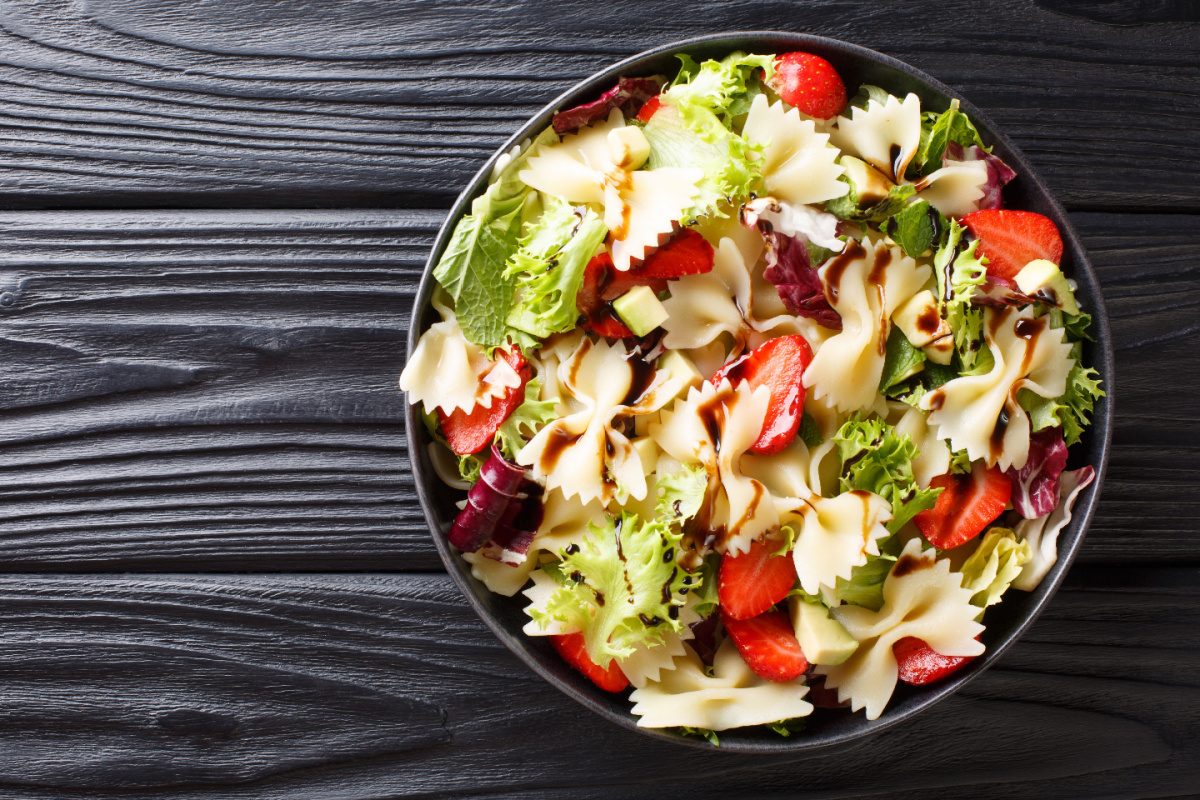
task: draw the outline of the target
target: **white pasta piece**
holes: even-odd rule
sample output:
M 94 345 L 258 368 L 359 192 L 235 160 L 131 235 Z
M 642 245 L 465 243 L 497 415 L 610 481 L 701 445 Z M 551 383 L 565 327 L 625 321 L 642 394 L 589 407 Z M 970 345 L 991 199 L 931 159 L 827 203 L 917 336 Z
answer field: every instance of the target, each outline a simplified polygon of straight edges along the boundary
M 534 619 L 534 612 L 544 612 L 551 598 L 560 587 L 559 583 L 551 576 L 539 568 L 529 573 L 532 583 L 522 593 L 530 602 L 525 608 L 525 614 L 531 618 L 523 627 L 523 632 L 530 636 L 559 635 L 578 632 L 579 628 L 557 619 L 550 619 L 542 614 L 542 622 L 546 627 Z
M 573 202 L 595 203 L 604 206 L 604 218 L 613 238 L 611 252 L 616 270 L 625 271 L 645 257 L 647 250 L 657 247 L 672 231 L 675 224 L 700 193 L 699 183 L 704 172 L 696 167 L 630 171 L 614 163 L 609 142 L 609 134 L 626 124 L 620 110 L 613 109 L 608 118 L 565 137 L 560 143 L 542 146 L 528 161 L 528 168 L 519 173 L 520 179 L 531 187 Z
M 910 437 L 919 451 L 918 457 L 911 462 L 915 479 L 920 487 L 927 489 L 932 478 L 946 473 L 950 467 L 951 451 L 945 441 L 938 437 L 928 424 L 927 414 L 919 409 L 899 403 L 903 410 L 902 416 L 894 425 L 896 432 Z
M 675 668 L 663 674 L 659 681 L 649 681 L 631 693 L 630 698 L 634 703 L 632 713 L 639 716 L 638 726 L 652 728 L 684 726 L 718 731 L 806 716 L 812 712 L 813 706 L 803 698 L 809 690 L 800 680 L 786 683 L 774 683 L 758 677 L 746 666 L 731 639 L 726 639 L 715 655 L 712 676 L 708 676 L 700 659 L 690 650 L 675 659 Z
M 1090 466 L 1079 470 L 1062 472 L 1060 478 L 1060 499 L 1056 508 L 1048 514 L 1035 519 L 1020 521 L 1014 531 L 1017 535 L 1029 542 L 1032 549 L 1032 559 L 1023 565 L 1021 573 L 1012 583 L 1012 587 L 1025 591 L 1034 591 L 1057 561 L 1057 542 L 1060 531 L 1072 520 L 1072 508 L 1079 493 L 1092 482 L 1096 473 Z
M 924 200 L 947 217 L 959 217 L 978 209 L 978 201 L 984 197 L 984 188 L 988 179 L 987 163 L 981 160 L 975 161 L 954 162 L 935 171 L 916 184 L 918 191 L 915 200 Z
M 576 497 L 566 498 L 560 489 L 546 491 L 543 497 L 543 516 L 530 547 L 530 552 L 545 551 L 561 557 L 563 549 L 572 544 L 581 545 L 588 531 L 588 523 L 602 524 L 605 514 L 604 506 L 596 499 L 584 504 Z
M 816 399 L 826 399 L 827 404 L 844 413 L 870 408 L 879 396 L 877 389 L 882 374 L 892 313 L 921 289 L 931 276 L 931 269 L 909 258 L 900 248 L 866 239 L 861 243 L 851 242 L 843 254 L 825 264 L 818 272 L 831 305 L 842 318 L 842 331 L 828 338 L 819 348 L 804 375 L 804 385 L 811 389 Z
M 798 510 L 814 493 L 809 487 L 809 471 L 811 460 L 809 450 L 798 436 L 788 447 L 778 453 L 766 455 L 746 454 L 742 456 L 740 463 L 743 474 L 761 482 L 768 490 L 782 519 L 784 515 Z
M 796 537 L 793 558 L 802 588 L 808 594 L 818 594 L 823 586 L 836 589 L 838 576 L 850 580 L 852 567 L 866 565 L 868 556 L 879 556 L 878 541 L 887 537 L 889 532 L 883 523 L 892 519 L 891 504 L 879 495 L 864 491 L 849 491 L 831 498 L 812 496 L 798 509 L 803 522 Z
M 609 192 L 606 196 L 605 218 L 613 237 L 611 252 L 614 266 L 617 270 L 626 271 L 646 257 L 647 252 L 665 241 L 686 209 L 690 208 L 699 192 L 698 184 L 704 173 L 698 168 L 671 168 L 636 171 L 628 174 L 628 179 L 618 192 Z
M 1064 329 L 1050 329 L 1047 318 L 1034 318 L 1032 306 L 1019 311 L 1013 308 L 985 309 L 984 319 L 985 339 L 995 361 L 993 369 L 984 375 L 960 377 L 950 381 L 922 398 L 918 407 L 932 411 L 927 422 L 936 429 L 939 438 L 948 439 L 953 450 L 965 449 L 972 460 L 984 459 L 989 465 L 997 465 L 1003 470 L 1023 467 L 1028 457 L 1030 427 L 1027 414 L 1017 401 L 1018 390 L 1026 389 L 1046 398 L 1060 397 L 1065 391 L 1067 375 L 1073 363 L 1070 343 L 1064 340 Z
M 820 327 L 810 320 L 793 316 L 779 306 L 770 310 L 780 312 L 764 319 L 757 313 L 756 298 L 750 266 L 743 260 L 742 252 L 731 238 L 722 238 L 715 249 L 713 270 L 708 273 L 686 276 L 670 282 L 671 296 L 662 303 L 669 314 L 662 326 L 666 332 L 663 342 L 667 348 L 688 350 L 709 346 L 725 333 L 733 338 L 739 352 L 751 347 L 756 333 L 768 338 L 797 334 L 804 335 L 811 340 L 819 337 L 816 331 Z M 771 292 L 777 301 L 778 293 L 772 287 Z
M 693 638 L 693 634 L 690 625 L 701 620 L 695 610 L 696 600 L 694 594 L 680 610 L 679 620 L 683 627 L 680 632 L 668 630 L 663 633 L 663 643 L 648 645 L 644 642 L 638 643 L 630 655 L 617 660 L 622 672 L 635 688 L 643 688 L 651 682 L 661 680 L 661 673 L 675 669 L 675 660 L 687 652 L 684 642 Z
M 741 473 L 740 458 L 758 438 L 770 398 L 769 388 L 765 386 L 754 389 L 745 381 L 735 389 L 724 379 L 718 388 L 707 382 L 698 389 L 692 388 L 685 399 L 677 400 L 671 411 L 663 411 L 661 424 L 651 427 L 651 434 L 661 450 L 682 463 L 704 465 L 710 478 L 708 510 L 702 509 L 698 519 L 713 531 L 720 532 L 717 548 L 720 552 L 741 553 L 748 551 L 752 542 L 779 525 L 779 517 L 771 497 L 764 484 Z
M 624 434 L 613 426 L 619 418 L 655 412 L 672 399 L 684 385 L 684 377 L 654 370 L 646 386 L 635 386 L 635 372 L 630 358 L 621 342 L 610 344 L 602 340 L 594 345 L 589 338 L 582 338 L 574 352 L 558 366 L 559 389 L 563 391 L 570 413 L 546 425 L 517 455 L 517 463 L 530 467 L 535 478 L 545 481 L 547 492 L 558 488 L 566 498 L 577 496 L 583 504 L 599 498 L 603 503 L 630 496 L 639 499 L 645 497 L 647 488 L 644 471 L 637 454 Z
M 850 118 L 838 116 L 836 128 L 831 131 L 831 142 L 840 149 L 870 164 L 895 182 L 901 180 L 920 143 L 921 127 L 920 99 L 912 92 L 902 101 L 891 95 L 883 105 L 876 100 L 869 101 L 867 108 L 853 107 Z
M 492 559 L 478 552 L 463 552 L 463 557 L 471 566 L 472 575 L 483 583 L 491 592 L 509 597 L 513 596 L 528 582 L 530 574 L 537 565 L 534 558 L 525 558 L 521 563 L 513 565 Z
M 443 310 L 444 320 L 433 325 L 422 334 L 412 355 L 401 374 L 399 384 L 411 404 L 422 403 L 429 414 L 437 408 L 448 414 L 456 410 L 469 412 L 477 405 L 490 408 L 495 397 L 503 396 L 508 388 L 520 385 L 519 375 L 500 357 L 494 362 L 488 359 L 484 350 L 466 339 L 452 312 Z
M 921 639 L 937 652 L 947 656 L 978 656 L 985 648 L 976 638 L 985 628 L 975 620 L 980 609 L 970 604 L 973 592 L 961 586 L 962 574 L 951 571 L 948 559 L 936 560 L 934 550 L 922 552 L 920 539 L 909 541 L 883 585 L 884 604 L 877 613 L 858 606 L 841 605 L 830 612 L 860 644 L 853 655 L 840 666 L 817 666 L 817 672 L 826 676 L 826 687 L 838 689 L 839 701 L 850 700 L 854 712 L 865 707 L 868 721 L 878 718 L 893 693 L 898 677 L 898 665 L 892 649 L 896 641 L 909 636 Z
M 582 128 L 578 132 L 565 136 L 560 143 L 540 146 L 527 162 L 527 168 L 517 173 L 520 180 L 535 189 L 570 201 L 603 204 L 607 176 L 616 169 L 608 143 L 608 133 L 626 124 L 620 110 L 614 109 L 607 119 Z
M 828 145 L 830 136 L 817 132 L 813 120 L 802 119 L 797 109 L 787 110 L 782 100 L 771 105 L 764 94 L 760 94 L 754 99 L 743 128 L 743 135 L 751 145 L 762 146 L 762 174 L 767 191 L 773 196 L 798 204 L 819 203 L 845 195 L 849 190 L 848 184 L 838 180 L 845 168 L 835 162 L 838 152 Z

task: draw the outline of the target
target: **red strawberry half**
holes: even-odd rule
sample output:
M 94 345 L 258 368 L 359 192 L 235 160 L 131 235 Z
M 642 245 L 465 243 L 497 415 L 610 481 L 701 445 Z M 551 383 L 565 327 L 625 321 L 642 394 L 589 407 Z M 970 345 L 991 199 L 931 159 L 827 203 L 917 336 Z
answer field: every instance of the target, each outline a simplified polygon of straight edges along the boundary
M 759 437 L 748 451 L 758 454 L 776 453 L 784 449 L 795 439 L 802 419 L 805 393 L 802 381 L 804 371 L 813 358 L 810 346 L 802 336 L 792 335 L 769 340 L 748 354 L 728 364 L 713 376 L 712 383 L 717 386 L 726 377 L 734 387 L 747 380 L 753 388 L 769 386 L 771 397 Z
M 786 597 L 796 583 L 797 573 L 791 555 L 775 556 L 771 553 L 778 548 L 777 543 L 755 541 L 747 553 L 735 556 L 725 555 L 721 561 L 718 576 L 718 595 L 722 609 L 727 616 L 736 620 L 746 620 L 764 613 Z
M 973 656 L 959 657 L 945 656 L 938 653 L 922 640 L 914 637 L 906 637 L 897 641 L 893 646 L 893 652 L 898 664 L 900 680 L 911 685 L 924 685 L 941 679 L 957 671 L 975 658 Z
M 1041 258 L 1060 265 L 1064 247 L 1061 236 L 1054 222 L 1049 218 L 1034 212 L 1015 210 L 987 209 L 965 215 L 960 221 L 980 241 L 979 252 L 988 258 L 987 271 L 993 277 L 1012 279 L 1031 261 Z
M 914 518 L 914 523 L 928 542 L 941 549 L 950 549 L 961 545 L 977 536 L 1003 512 L 1011 496 L 1012 484 L 1007 475 L 996 467 L 987 467 L 980 461 L 973 465 L 971 473 L 962 475 L 946 474 L 932 478 L 930 487 L 943 489 L 933 508 L 920 512 Z
M 827 60 L 815 55 L 798 51 L 783 54 L 775 61 L 775 72 L 769 84 L 779 97 L 808 116 L 821 119 L 829 119 L 843 112 L 847 103 L 846 88 L 839 74 Z
M 552 645 L 561 657 L 600 688 L 609 692 L 620 692 L 629 686 L 629 682 L 614 659 L 606 670 L 592 661 L 586 650 L 584 634 L 577 632 L 575 633 L 549 636 Z
M 753 672 L 760 677 L 775 682 L 786 682 L 794 680 L 807 670 L 808 663 L 795 636 L 790 620 L 786 612 L 776 609 L 751 619 L 737 620 L 722 612 L 723 623 L 743 659 Z

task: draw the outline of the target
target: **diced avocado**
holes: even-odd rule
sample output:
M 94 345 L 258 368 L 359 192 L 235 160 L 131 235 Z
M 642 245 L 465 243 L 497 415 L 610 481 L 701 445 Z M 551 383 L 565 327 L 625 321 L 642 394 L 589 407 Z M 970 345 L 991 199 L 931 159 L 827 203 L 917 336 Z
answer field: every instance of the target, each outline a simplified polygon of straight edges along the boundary
M 1059 307 L 1066 313 L 1075 315 L 1079 313 L 1079 309 L 1070 286 L 1059 266 L 1048 260 L 1039 259 L 1029 262 L 1015 277 L 1015 282 L 1022 293 L 1053 306 Z
M 704 382 L 704 378 L 690 358 L 679 350 L 667 350 L 658 360 L 656 366 L 657 370 L 667 372 L 669 377 L 679 379 L 683 382 L 678 394 L 686 394 L 691 387 L 698 387 Z
M 831 617 L 828 608 L 818 603 L 810 603 L 799 597 L 793 597 L 790 602 L 795 632 L 802 651 L 809 662 L 820 665 L 837 665 L 846 661 L 858 647 L 858 643 L 846 630 L 842 625 Z
M 930 362 L 940 365 L 945 366 L 951 363 L 955 350 L 955 345 L 953 335 L 948 332 L 945 335 L 922 348 Z
M 889 192 L 894 185 L 886 176 L 872 166 L 861 160 L 852 156 L 842 155 L 838 161 L 845 169 L 845 176 L 853 185 L 859 207 L 868 207 L 880 202 L 887 197 Z
M 634 451 L 639 457 L 644 472 L 648 477 L 655 469 L 659 455 L 659 449 L 653 438 L 648 436 L 634 438 L 631 442 Z
M 636 336 L 645 336 L 664 322 L 668 317 L 668 313 L 651 288 L 646 286 L 639 286 L 632 289 L 613 302 L 613 308 L 617 315 Z
M 648 159 L 651 147 L 648 141 L 640 128 L 633 126 L 624 126 L 610 131 L 607 138 L 610 154 L 616 166 L 632 171 L 642 167 Z

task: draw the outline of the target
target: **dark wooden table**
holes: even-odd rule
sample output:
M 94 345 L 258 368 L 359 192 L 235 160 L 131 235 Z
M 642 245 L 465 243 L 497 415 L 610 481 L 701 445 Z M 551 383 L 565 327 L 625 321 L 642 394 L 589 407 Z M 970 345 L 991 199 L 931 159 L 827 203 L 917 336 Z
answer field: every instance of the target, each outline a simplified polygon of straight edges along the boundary
M 394 2 L 371 0 L 7 0 L 0 8 L 0 355 L 0 556 L 0 798 L 45 798 L 740 797 L 1183 797 L 1200 793 L 1200 487 L 1200 157 L 1200 5 L 1186 0 L 1093 3 L 1074 0 L 839 0 L 827 2 Z M 701 751 L 647 740 L 599 719 L 547 686 L 486 631 L 442 571 L 412 489 L 397 386 L 413 292 L 443 214 L 471 174 L 524 118 L 576 80 L 629 53 L 701 33 L 759 28 L 816 32 L 868 46 L 910 62 L 964 92 L 1017 141 L 1071 212 L 1103 280 L 1118 350 L 1116 443 L 1098 517 L 1066 585 L 1030 632 L 989 672 L 931 712 L 848 751 L 815 757 L 754 757 Z

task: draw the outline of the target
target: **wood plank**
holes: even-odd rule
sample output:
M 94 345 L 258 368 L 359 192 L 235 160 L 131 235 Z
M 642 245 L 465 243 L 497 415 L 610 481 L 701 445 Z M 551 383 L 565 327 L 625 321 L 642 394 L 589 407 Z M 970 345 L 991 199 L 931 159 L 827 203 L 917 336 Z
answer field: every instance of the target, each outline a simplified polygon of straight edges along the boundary
M 213 206 L 446 206 L 491 151 L 538 107 L 597 69 L 652 46 L 714 31 L 762 29 L 803 30 L 872 47 L 911 63 L 964 92 L 1015 138 L 1066 204 L 1076 208 L 1200 208 L 1200 163 L 1193 157 L 1200 112 L 1200 47 L 1178 2 L 1139 8 L 1134 20 L 1116 4 L 1082 4 L 1066 0 L 947 0 L 936 7 L 851 0 L 807 4 L 800 15 L 791 4 L 676 3 L 667 15 L 634 0 L 609 1 L 601 14 L 583 0 L 420 4 L 356 0 L 197 2 L 167 7 L 151 0 L 11 0 L 0 7 L 0 167 L 5 207 Z M 932 19 L 971 19 L 971 25 L 930 24 Z
M 9 570 L 245 570 L 438 569 L 440 565 L 412 490 L 396 378 L 402 366 L 411 301 L 441 213 L 398 211 L 161 212 L 0 212 L 7 247 L 0 254 L 0 352 L 9 364 L 0 396 L 0 555 Z M 1200 422 L 1196 420 L 1193 376 L 1200 375 L 1200 329 L 1194 321 L 1200 286 L 1193 255 L 1200 243 L 1200 216 L 1074 214 L 1106 288 L 1118 348 L 1118 419 L 1110 475 L 1083 560 L 1200 560 L 1200 539 L 1195 536 L 1200 499 L 1193 477 L 1200 468 Z
M 1195 569 L 1096 572 L 1082 566 L 1021 643 L 956 698 L 851 750 L 812 757 L 715 754 L 646 739 L 592 716 L 521 665 L 479 622 L 444 575 L 0 577 L 2 676 L 0 790 L 6 798 L 145 798 L 281 800 L 285 798 L 504 797 L 530 798 L 659 797 L 665 786 L 688 796 L 824 797 L 1166 797 L 1188 794 L 1200 780 L 1196 727 L 1200 698 L 1200 652 L 1195 641 L 1200 575 Z

